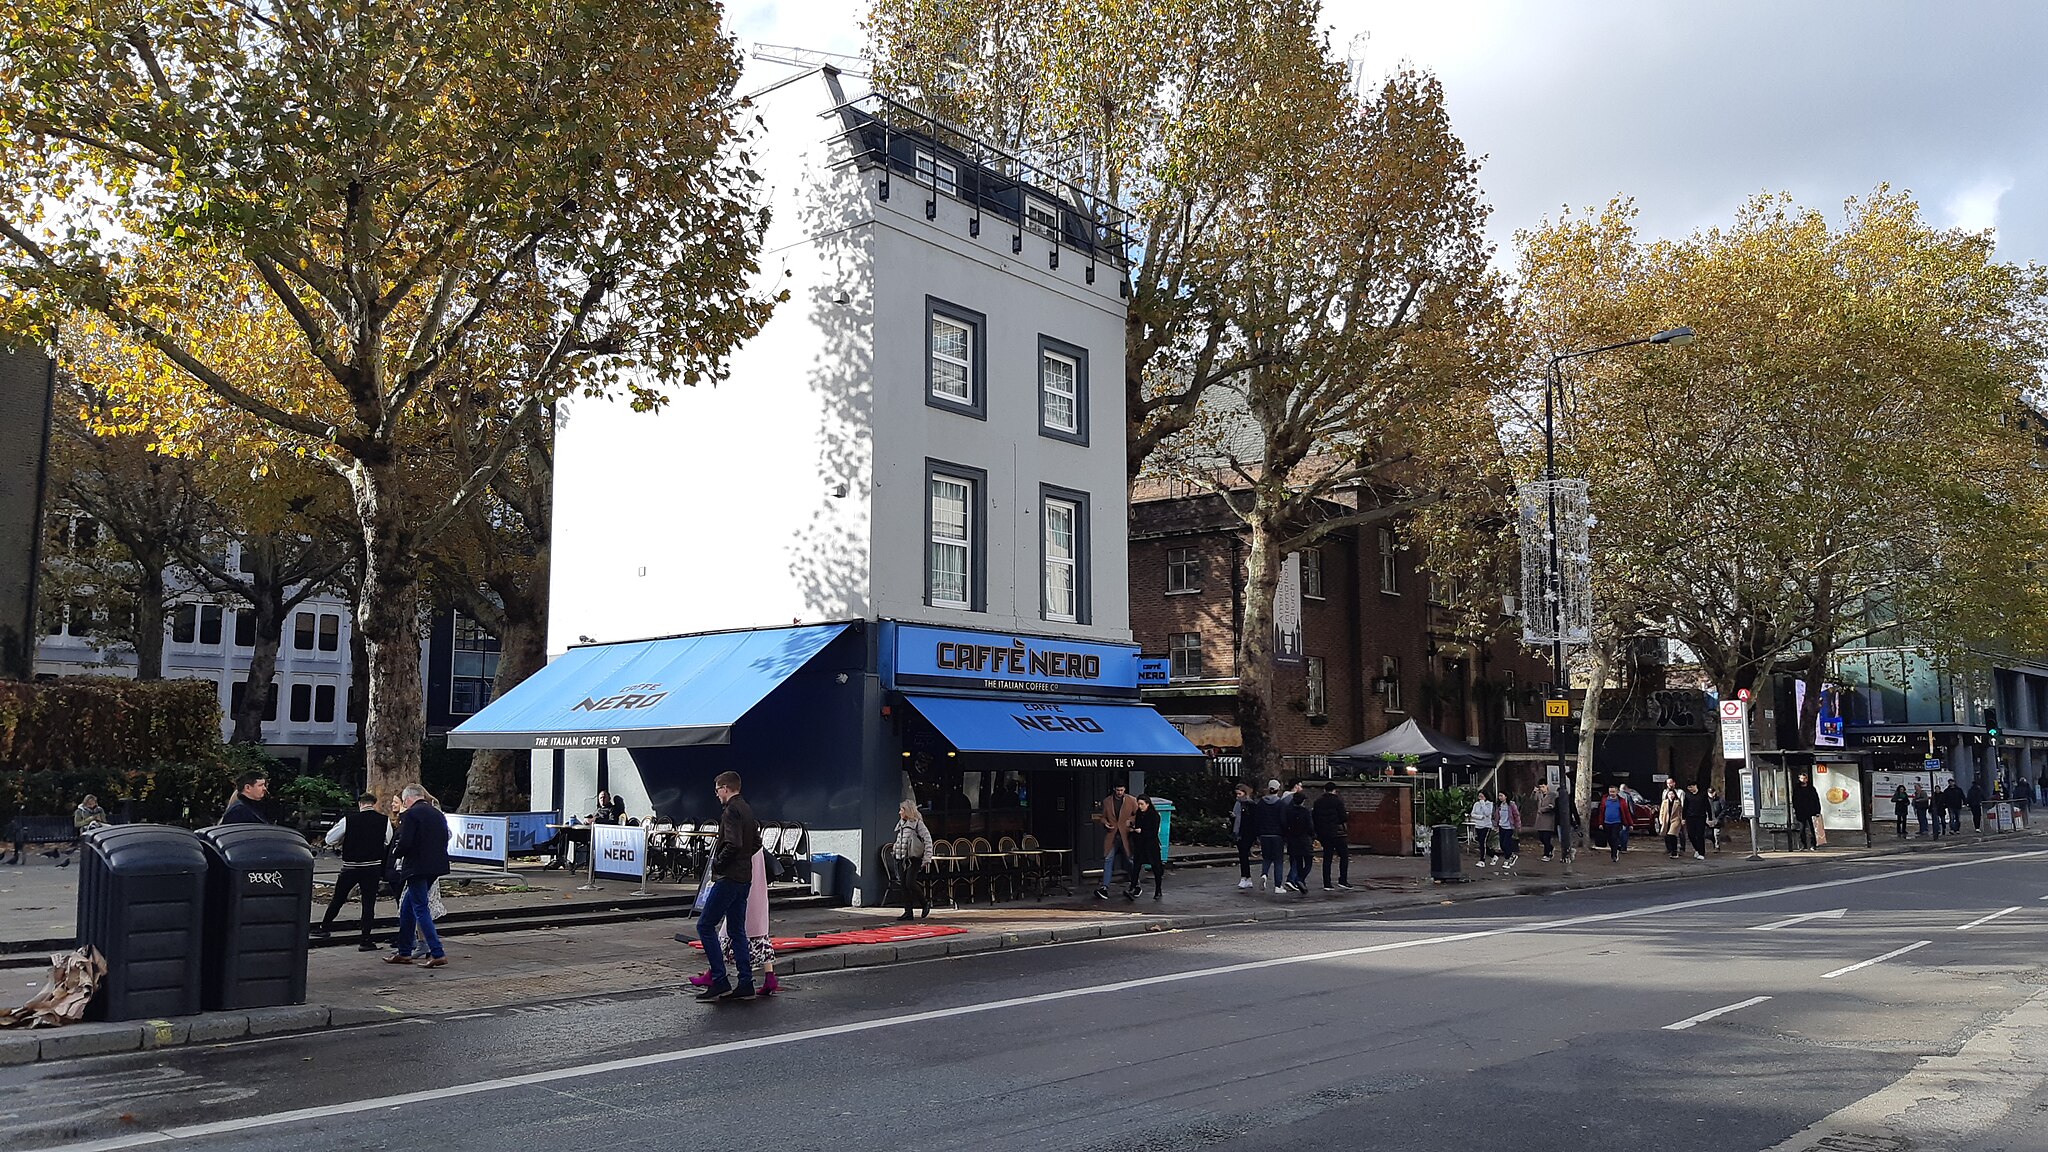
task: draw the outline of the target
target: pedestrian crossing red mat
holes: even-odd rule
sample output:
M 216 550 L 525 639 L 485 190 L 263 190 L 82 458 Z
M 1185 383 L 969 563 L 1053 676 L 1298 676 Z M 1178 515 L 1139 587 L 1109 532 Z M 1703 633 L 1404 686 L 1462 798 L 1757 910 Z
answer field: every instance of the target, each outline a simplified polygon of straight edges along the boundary
M 851 944 L 892 943 L 966 933 L 966 929 L 957 926 L 919 925 L 829 932 L 805 937 L 774 937 L 771 942 L 775 952 L 781 953 Z M 701 950 L 701 942 L 692 939 L 690 946 Z

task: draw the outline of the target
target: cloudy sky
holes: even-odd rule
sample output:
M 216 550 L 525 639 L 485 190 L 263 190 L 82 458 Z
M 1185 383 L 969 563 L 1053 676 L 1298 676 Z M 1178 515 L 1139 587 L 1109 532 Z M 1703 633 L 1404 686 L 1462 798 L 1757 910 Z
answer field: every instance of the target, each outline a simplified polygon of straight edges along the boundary
M 1618 195 L 1635 198 L 1647 233 L 1680 234 L 1729 219 L 1738 204 L 1759 191 L 1787 191 L 1804 204 L 1831 210 L 1882 183 L 1913 191 L 1934 223 L 1996 230 L 2003 259 L 2048 263 L 2048 106 L 2038 62 L 2048 38 L 2048 4 L 2029 0 L 1774 0 L 1326 0 L 1326 18 L 1339 53 L 1356 46 L 1373 76 L 1410 62 L 1443 78 L 1456 127 L 1470 150 L 1487 158 L 1481 179 L 1494 209 L 1493 236 L 1500 245 L 1564 207 L 1595 207 Z M 861 4 L 829 0 L 728 0 L 731 25 L 743 40 L 857 54 Z

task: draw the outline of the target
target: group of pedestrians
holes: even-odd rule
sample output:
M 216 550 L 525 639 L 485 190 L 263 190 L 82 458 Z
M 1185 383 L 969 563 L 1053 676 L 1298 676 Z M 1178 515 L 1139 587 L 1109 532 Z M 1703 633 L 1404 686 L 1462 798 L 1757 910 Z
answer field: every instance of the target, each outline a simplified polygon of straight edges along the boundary
M 1705 860 L 1709 825 L 1715 825 L 1718 831 L 1720 798 L 1713 789 L 1702 790 L 1697 780 L 1681 788 L 1676 779 L 1667 779 L 1665 792 L 1659 804 L 1658 830 L 1664 838 L 1668 857 L 1680 859 L 1686 846 L 1691 848 L 1694 860 Z
M 1936 838 L 1960 832 L 1962 811 L 1967 806 L 1971 814 L 1974 830 L 1981 831 L 1984 800 L 1981 784 L 1976 781 L 1966 793 L 1952 778 L 1947 785 L 1931 794 L 1917 781 L 1909 794 L 1905 785 L 1897 785 L 1892 795 L 1896 833 L 1901 839 L 1908 836 L 1908 808 L 1917 819 L 1918 836 Z
M 1098 808 L 1105 831 L 1103 879 L 1095 894 L 1098 900 L 1107 900 L 1120 872 L 1128 877 L 1120 892 L 1127 901 L 1135 901 L 1142 891 L 1144 869 L 1151 869 L 1154 901 L 1162 899 L 1165 869 L 1161 829 L 1161 815 L 1149 797 L 1130 795 L 1126 784 L 1116 783 Z
M 1349 852 L 1346 808 L 1334 781 L 1325 781 L 1321 796 L 1311 802 L 1305 784 L 1297 782 L 1288 790 L 1276 779 L 1268 781 L 1265 795 L 1255 799 L 1251 785 L 1239 783 L 1230 818 L 1239 856 L 1241 890 L 1269 890 L 1277 897 L 1306 894 L 1318 845 L 1322 851 L 1322 889 L 1352 890 L 1348 880 Z M 1251 864 L 1254 848 L 1259 852 L 1260 868 L 1255 886 Z

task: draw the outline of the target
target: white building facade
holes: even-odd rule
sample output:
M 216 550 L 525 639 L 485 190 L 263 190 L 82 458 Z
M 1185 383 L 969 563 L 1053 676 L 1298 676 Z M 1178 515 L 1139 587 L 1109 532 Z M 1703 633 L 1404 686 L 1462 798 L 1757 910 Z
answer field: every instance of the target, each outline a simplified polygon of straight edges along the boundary
M 349 720 L 352 621 L 348 602 L 330 593 L 315 593 L 287 612 L 269 699 L 265 707 L 261 738 L 269 755 L 307 767 L 329 753 L 354 746 L 357 727 Z M 165 679 L 200 679 L 212 684 L 221 705 L 223 739 L 232 734 L 232 714 L 242 698 L 256 643 L 254 611 L 232 597 L 210 594 L 174 570 L 169 577 L 175 590 L 166 615 L 161 671 Z M 35 673 L 39 678 L 84 675 L 134 676 L 137 664 L 132 648 L 103 649 L 91 640 L 92 623 L 84 605 L 46 604 L 41 612 L 42 630 L 36 648 Z M 239 565 L 238 549 L 229 546 L 228 562 Z
M 837 73 L 827 68 L 794 77 L 751 98 L 766 132 L 753 148 L 772 212 L 759 286 L 790 293 L 761 333 L 733 356 L 726 382 L 676 393 L 657 415 L 579 399 L 558 421 L 548 668 L 451 734 L 451 745 L 536 747 L 534 807 L 580 813 L 600 786 L 624 797 L 630 813 L 689 819 L 715 813 L 710 777 L 727 767 L 741 772 L 758 815 L 804 822 L 814 850 L 852 855 L 872 891 L 874 851 L 906 794 L 927 807 L 938 835 L 1024 836 L 1078 848 L 1077 819 L 1109 774 L 1198 764 L 1198 753 L 1137 700 L 1138 650 L 1128 642 L 1124 391 L 1125 239 L 1113 208 L 902 105 L 873 95 L 849 98 Z

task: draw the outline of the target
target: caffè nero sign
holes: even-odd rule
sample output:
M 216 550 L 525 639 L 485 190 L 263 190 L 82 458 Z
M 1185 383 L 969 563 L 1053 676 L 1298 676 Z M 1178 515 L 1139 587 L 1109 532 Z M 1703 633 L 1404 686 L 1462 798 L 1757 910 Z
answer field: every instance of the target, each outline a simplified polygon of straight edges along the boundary
M 884 647 L 892 661 L 886 671 L 889 687 L 965 687 L 1004 693 L 1045 693 L 1134 697 L 1138 690 L 1138 648 L 1064 638 L 1027 636 L 945 628 L 893 623 L 893 642 Z

